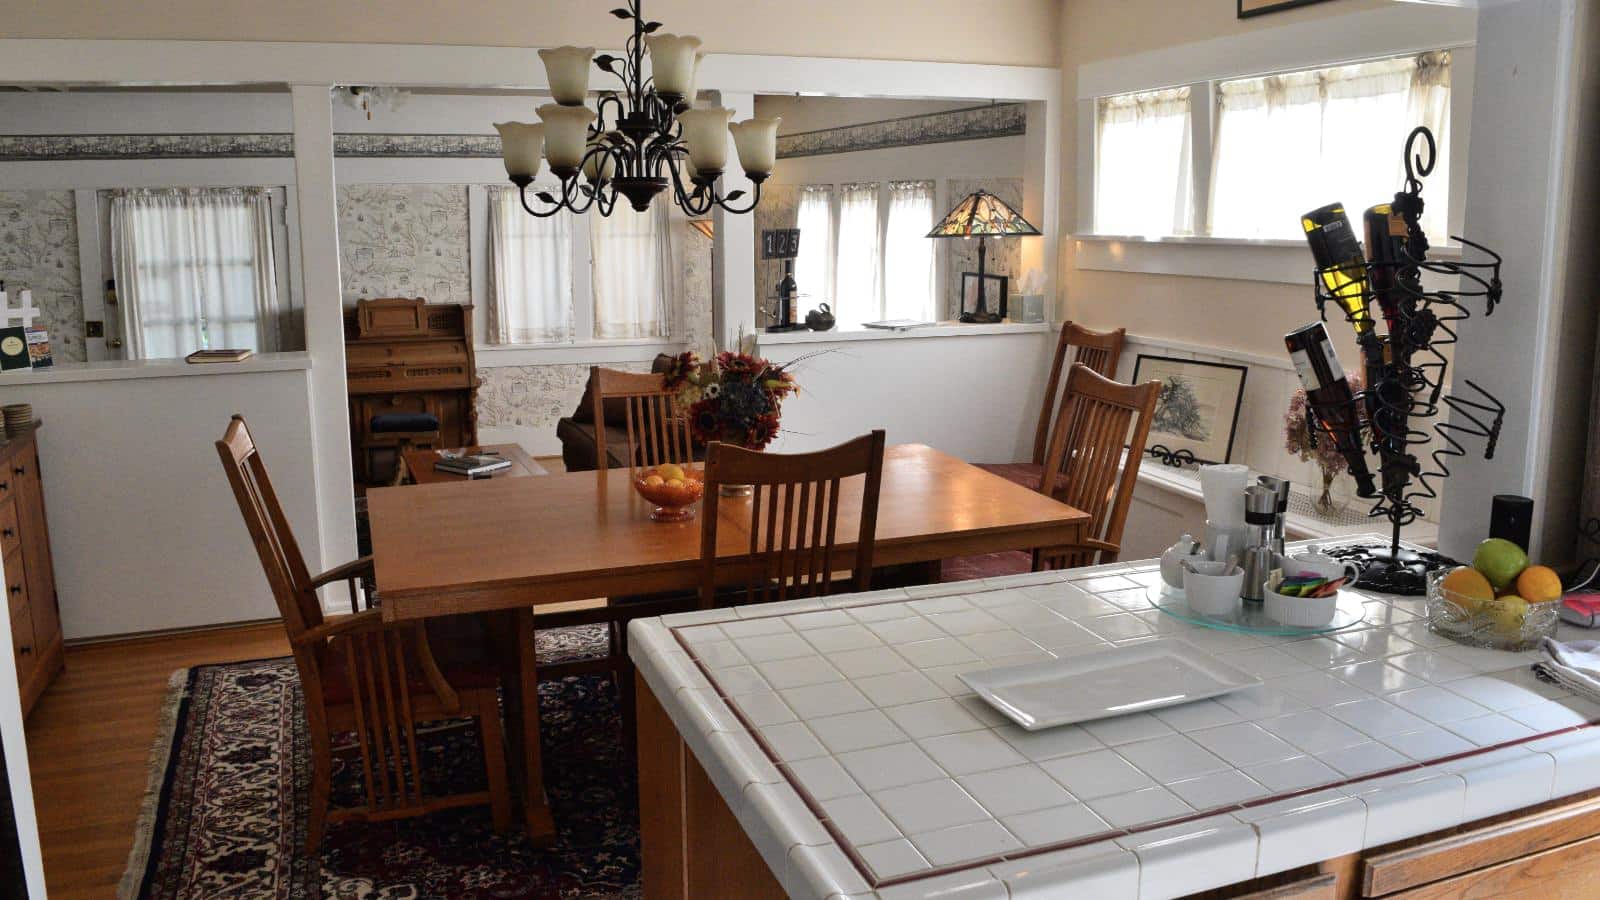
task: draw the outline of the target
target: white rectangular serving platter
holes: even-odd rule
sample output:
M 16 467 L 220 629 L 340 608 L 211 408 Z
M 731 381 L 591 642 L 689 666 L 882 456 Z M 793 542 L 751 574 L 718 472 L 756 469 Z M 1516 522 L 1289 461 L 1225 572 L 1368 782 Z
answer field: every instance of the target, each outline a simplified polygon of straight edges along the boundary
M 1125 646 L 1091 651 L 1055 660 L 959 674 L 959 678 L 987 702 L 1023 728 L 1030 731 L 1178 705 L 1222 695 L 1261 683 L 1259 678 L 1242 671 L 1183 641 L 1159 639 Z

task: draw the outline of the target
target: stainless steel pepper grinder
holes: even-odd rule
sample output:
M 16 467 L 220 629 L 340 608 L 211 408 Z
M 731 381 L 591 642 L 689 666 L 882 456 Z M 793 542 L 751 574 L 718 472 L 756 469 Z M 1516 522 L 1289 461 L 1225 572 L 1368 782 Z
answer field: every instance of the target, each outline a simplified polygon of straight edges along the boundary
M 1273 550 L 1273 527 L 1277 519 L 1277 493 L 1272 487 L 1256 484 L 1245 489 L 1245 528 L 1244 549 L 1242 561 L 1244 578 L 1240 596 L 1247 601 L 1263 601 L 1267 589 L 1266 584 L 1273 569 L 1278 567 L 1280 555 Z
M 1272 546 L 1275 553 L 1281 558 L 1285 553 L 1285 525 L 1292 483 L 1288 480 L 1268 475 L 1259 475 L 1258 484 L 1272 489 L 1276 496 L 1275 520 L 1272 535 Z

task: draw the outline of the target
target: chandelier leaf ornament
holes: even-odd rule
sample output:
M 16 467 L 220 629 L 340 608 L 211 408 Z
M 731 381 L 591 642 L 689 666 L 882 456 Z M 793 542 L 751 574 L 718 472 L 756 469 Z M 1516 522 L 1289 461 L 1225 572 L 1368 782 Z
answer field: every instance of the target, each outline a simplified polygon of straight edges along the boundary
M 721 107 L 695 107 L 696 79 L 703 54 L 699 37 L 661 32 L 662 23 L 643 18 L 640 0 L 630 0 L 610 12 L 633 25 L 621 57 L 569 46 L 540 50 L 553 102 L 537 107 L 540 123 L 496 122 L 509 181 L 518 187 L 524 210 L 541 219 L 565 210 L 582 215 L 592 209 L 609 217 L 621 196 L 637 212 L 647 211 L 656 196 L 670 190 L 673 201 L 690 217 L 702 216 L 716 208 L 735 214 L 750 213 L 760 201 L 761 187 L 775 166 L 778 118 L 756 118 L 731 123 L 732 111 Z M 741 168 L 754 191 L 734 190 L 723 195 L 719 181 L 726 167 L 730 132 Z M 619 80 L 621 88 L 599 91 L 594 109 L 587 107 L 591 66 Z M 560 187 L 533 190 L 530 204 L 530 188 L 546 161 Z M 652 74 L 643 74 L 647 54 Z

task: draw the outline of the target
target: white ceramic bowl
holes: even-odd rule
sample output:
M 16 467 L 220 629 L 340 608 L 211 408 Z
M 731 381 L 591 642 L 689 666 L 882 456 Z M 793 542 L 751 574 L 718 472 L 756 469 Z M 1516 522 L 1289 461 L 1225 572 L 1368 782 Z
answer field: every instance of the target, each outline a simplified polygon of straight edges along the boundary
M 1320 598 L 1292 597 L 1268 590 L 1264 598 L 1264 611 L 1269 618 L 1288 626 L 1312 628 L 1324 626 L 1331 622 L 1336 612 L 1338 603 L 1338 593 Z
M 1240 592 L 1242 588 L 1244 574 L 1242 568 L 1235 567 L 1234 574 L 1210 575 L 1184 571 L 1184 592 L 1187 605 L 1192 612 L 1212 616 L 1230 616 L 1239 609 L 1241 603 Z

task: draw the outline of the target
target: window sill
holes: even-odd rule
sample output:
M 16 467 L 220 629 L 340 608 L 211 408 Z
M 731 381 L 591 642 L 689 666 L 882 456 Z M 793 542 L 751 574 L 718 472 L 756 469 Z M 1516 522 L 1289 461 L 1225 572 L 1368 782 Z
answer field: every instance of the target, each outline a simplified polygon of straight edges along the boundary
M 1021 323 L 1005 322 L 990 324 L 964 324 L 953 322 L 941 322 L 934 325 L 902 330 L 858 329 L 821 332 L 804 331 L 773 333 L 759 332 L 756 336 L 758 345 L 765 346 L 797 344 L 857 342 L 862 341 L 924 339 L 986 335 L 1010 335 L 1044 333 L 1053 329 L 1049 323 Z
M 311 369 L 312 363 L 308 352 L 260 353 L 238 363 L 188 364 L 182 359 L 110 360 L 91 362 L 60 362 L 43 369 L 18 369 L 0 374 L 0 386 L 13 387 L 25 385 L 129 380 L 172 377 L 253 374 Z
M 1250 239 L 1201 236 L 1172 236 L 1150 237 L 1082 234 L 1071 236 L 1075 246 L 1075 267 L 1084 270 L 1213 278 L 1291 284 L 1310 288 L 1313 262 L 1304 241 L 1278 239 Z M 1462 252 L 1460 245 L 1449 244 L 1431 247 L 1430 259 L 1459 260 Z
M 649 362 L 659 353 L 677 354 L 683 351 L 685 344 L 681 341 L 653 339 L 632 340 L 602 340 L 577 343 L 529 345 L 495 345 L 479 344 L 474 347 L 479 368 L 572 364 L 597 364 L 639 362 Z

